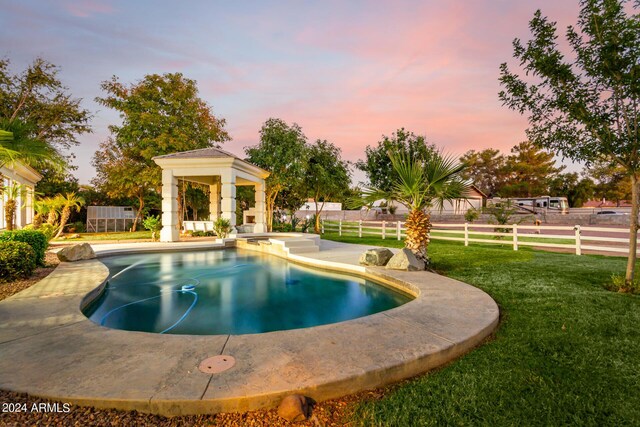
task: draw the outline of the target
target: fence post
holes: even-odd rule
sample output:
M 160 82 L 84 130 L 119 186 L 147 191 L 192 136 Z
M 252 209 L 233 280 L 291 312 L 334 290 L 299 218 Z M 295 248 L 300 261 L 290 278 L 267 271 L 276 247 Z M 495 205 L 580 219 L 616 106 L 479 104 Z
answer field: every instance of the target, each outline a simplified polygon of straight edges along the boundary
M 575 247 L 576 255 L 581 255 L 581 229 L 580 225 L 576 225 L 574 228 L 575 232 Z
M 399 221 L 398 220 L 396 226 L 397 240 L 400 241 L 401 239 L 401 222 Z
M 381 235 L 382 239 L 385 239 L 386 237 L 386 221 L 383 220 L 382 222 Z
M 513 247 L 514 251 L 517 251 L 518 249 L 518 239 L 517 228 L 517 224 L 513 224 Z
M 339 222 L 339 236 L 342 236 L 342 219 L 340 219 Z
M 468 228 L 468 224 L 469 223 L 465 222 L 464 227 L 464 245 L 467 246 L 469 245 L 469 237 Z
M 362 220 L 359 220 L 358 223 L 358 237 L 361 238 L 362 236 Z

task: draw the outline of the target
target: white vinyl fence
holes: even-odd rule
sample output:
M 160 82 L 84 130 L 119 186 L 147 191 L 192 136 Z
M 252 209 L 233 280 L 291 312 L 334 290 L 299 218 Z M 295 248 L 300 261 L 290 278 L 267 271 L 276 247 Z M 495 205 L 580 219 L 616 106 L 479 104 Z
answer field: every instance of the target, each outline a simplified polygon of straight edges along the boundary
M 625 254 L 629 252 L 629 229 L 621 228 L 578 226 L 544 226 L 511 224 L 507 225 L 458 223 L 435 223 L 432 228 L 430 235 L 431 240 L 443 240 L 464 242 L 464 246 L 475 243 L 511 245 L 515 251 L 521 246 L 533 246 L 543 248 L 551 248 L 568 249 L 574 251 L 576 255 L 581 255 L 583 250 L 610 252 Z M 383 239 L 395 239 L 400 240 L 406 236 L 404 223 L 400 221 L 355 221 L 349 222 L 341 220 L 337 221 L 322 221 L 322 233 L 329 232 L 336 232 L 340 235 L 365 236 L 378 236 Z

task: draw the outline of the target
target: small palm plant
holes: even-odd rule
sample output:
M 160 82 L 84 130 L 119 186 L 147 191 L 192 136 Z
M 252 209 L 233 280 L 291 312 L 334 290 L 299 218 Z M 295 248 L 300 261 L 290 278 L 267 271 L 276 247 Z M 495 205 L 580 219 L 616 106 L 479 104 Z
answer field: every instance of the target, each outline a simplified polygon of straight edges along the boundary
M 45 199 L 38 199 L 33 202 L 34 211 L 33 224 L 33 228 L 37 229 L 41 227 L 44 219 L 49 213 L 50 209 L 49 205 L 46 203 Z
M 143 226 L 148 230 L 152 231 L 152 239 L 154 242 L 157 241 L 157 233 L 162 229 L 162 225 L 160 217 L 156 216 L 150 215 L 143 220 Z
M 60 212 L 62 208 L 62 200 L 59 195 L 56 197 L 49 197 L 42 199 L 42 203 L 46 206 L 47 216 L 47 224 L 51 225 L 51 226 L 55 225 L 60 215 Z
M 67 193 L 65 196 L 59 195 L 60 204 L 62 207 L 62 212 L 61 212 L 59 229 L 55 237 L 58 238 L 62 234 L 65 227 L 70 217 L 72 209 L 75 209 L 78 213 L 81 208 L 85 203 L 84 199 L 76 194 L 75 192 Z
M 223 239 L 227 237 L 231 231 L 231 224 L 229 220 L 225 218 L 219 217 L 214 223 L 213 227 L 214 231 L 218 237 Z
M 365 203 L 380 199 L 394 200 L 408 208 L 409 212 L 405 222 L 406 232 L 405 247 L 411 251 L 428 266 L 427 248 L 430 240 L 431 221 L 430 217 L 432 208 L 443 209 L 445 202 L 460 198 L 464 198 L 470 185 L 461 176 L 464 166 L 451 157 L 436 153 L 428 159 L 424 161 L 412 158 L 409 154 L 403 151 L 393 153 L 387 152 L 396 175 L 390 191 L 386 191 L 375 188 L 364 189 L 363 196 Z
M 4 206 L 5 224 L 7 230 L 13 230 L 15 226 L 14 220 L 16 211 L 18 207 L 18 199 L 23 198 L 26 193 L 26 187 L 13 181 L 12 181 L 7 185 L 0 187 L 0 194 L 4 194 L 5 199 L 6 198 Z

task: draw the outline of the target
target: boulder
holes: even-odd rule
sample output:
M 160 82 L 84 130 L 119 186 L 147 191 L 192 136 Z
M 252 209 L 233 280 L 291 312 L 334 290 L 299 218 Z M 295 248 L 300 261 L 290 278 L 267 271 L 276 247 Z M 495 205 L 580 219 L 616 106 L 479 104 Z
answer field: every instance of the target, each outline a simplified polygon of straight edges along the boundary
M 417 258 L 413 252 L 406 248 L 403 248 L 396 254 L 390 259 L 385 268 L 390 269 L 412 271 L 420 271 L 425 270 L 425 262 L 422 260 Z
M 385 266 L 389 260 L 393 257 L 393 253 L 389 249 L 383 248 L 372 248 L 374 249 L 369 249 L 362 254 L 359 259 L 359 263 L 363 265 L 374 266 Z
M 67 262 L 71 262 L 75 261 L 91 259 L 96 258 L 94 251 L 88 243 L 82 243 L 74 245 L 70 246 L 66 246 L 57 252 L 57 256 L 60 261 Z
M 306 397 L 298 394 L 293 394 L 285 397 L 278 408 L 278 415 L 290 422 L 297 422 L 306 420 L 308 412 L 308 403 Z

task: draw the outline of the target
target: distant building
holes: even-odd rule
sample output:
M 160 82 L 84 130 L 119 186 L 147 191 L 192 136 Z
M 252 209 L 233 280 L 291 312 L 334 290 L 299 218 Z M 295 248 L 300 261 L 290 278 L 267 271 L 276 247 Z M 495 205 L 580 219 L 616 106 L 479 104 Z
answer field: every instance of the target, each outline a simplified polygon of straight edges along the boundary
M 323 206 L 321 201 L 319 204 L 318 208 L 323 207 L 323 211 L 342 211 L 342 203 L 332 202 L 325 202 Z M 313 211 L 314 214 L 316 210 L 316 202 L 312 199 L 308 199 L 306 203 L 301 207 L 300 207 L 299 211 Z
M 20 162 L 14 162 L 10 165 L 8 164 L 0 165 L 0 178 L 2 186 L 7 187 L 14 185 L 21 185 L 23 189 L 17 200 L 17 207 L 14 219 L 14 224 L 16 229 L 22 228 L 27 225 L 32 223 L 34 215 L 34 203 L 35 185 L 43 178 L 36 170 Z M 5 213 L 4 209 L 7 198 L 7 194 L 0 194 L 0 229 L 6 229 L 6 224 Z
M 466 198 L 460 198 L 445 202 L 441 213 L 445 214 L 462 215 L 470 209 L 482 209 L 486 195 L 478 188 L 474 185 L 471 185 Z M 404 214 L 408 213 L 408 209 L 397 202 L 392 202 L 396 207 L 395 214 Z M 381 204 L 384 205 L 386 201 L 384 200 L 378 200 L 373 205 L 374 208 L 378 208 L 384 211 L 380 213 L 387 213 L 388 207 L 381 207 Z M 440 213 L 439 207 L 433 206 L 432 208 L 432 212 Z

